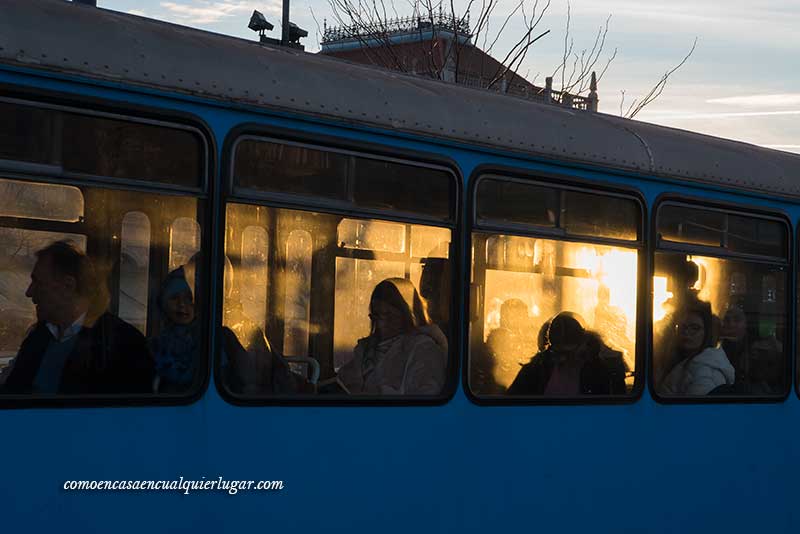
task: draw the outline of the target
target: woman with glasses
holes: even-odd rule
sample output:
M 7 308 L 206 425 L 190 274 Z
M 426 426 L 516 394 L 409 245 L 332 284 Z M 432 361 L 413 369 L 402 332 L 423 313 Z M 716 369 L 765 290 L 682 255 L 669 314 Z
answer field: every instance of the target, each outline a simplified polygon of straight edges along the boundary
M 379 283 L 374 289 L 370 299 L 369 314 L 371 325 L 370 335 L 359 340 L 354 350 L 354 357 L 339 370 L 338 381 L 350 394 L 371 395 L 435 395 L 441 392 L 444 382 L 447 358 L 447 339 L 438 327 L 430 322 L 424 303 L 413 284 L 404 278 L 389 278 Z
M 659 394 L 676 396 L 681 395 L 699 396 L 708 394 L 720 386 L 733 385 L 735 381 L 735 371 L 723 349 L 717 348 L 713 328 L 713 318 L 710 303 L 698 300 L 694 300 L 686 305 L 676 316 L 674 331 L 675 358 L 678 362 L 657 387 Z

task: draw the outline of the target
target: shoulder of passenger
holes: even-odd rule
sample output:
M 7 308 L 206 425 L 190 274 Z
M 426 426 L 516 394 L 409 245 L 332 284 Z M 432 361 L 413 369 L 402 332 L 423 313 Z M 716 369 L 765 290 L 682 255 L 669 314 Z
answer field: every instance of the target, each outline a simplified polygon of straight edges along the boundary
M 710 347 L 705 349 L 699 354 L 693 358 L 691 363 L 710 366 L 720 366 L 729 367 L 731 365 L 724 350 L 720 348 Z

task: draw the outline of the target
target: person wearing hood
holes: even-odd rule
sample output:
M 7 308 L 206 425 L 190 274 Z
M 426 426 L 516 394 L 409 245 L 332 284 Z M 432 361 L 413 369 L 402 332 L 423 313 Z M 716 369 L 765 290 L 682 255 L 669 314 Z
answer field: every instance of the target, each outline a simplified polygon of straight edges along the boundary
M 352 359 L 339 370 L 338 382 L 349 394 L 362 395 L 436 395 L 440 393 L 445 381 L 448 351 L 446 338 L 440 329 L 430 322 L 423 301 L 412 283 L 402 278 L 389 278 L 379 283 L 374 289 L 370 299 L 369 314 L 371 325 L 370 335 L 358 341 Z
M 719 386 L 735 384 L 735 371 L 723 349 L 717 348 L 714 338 L 713 317 L 709 302 L 697 300 L 685 306 L 677 316 L 675 327 L 675 346 L 677 363 L 656 388 L 659 393 L 666 396 L 700 396 L 709 394 Z
M 157 306 L 161 314 L 161 325 L 158 335 L 149 341 L 150 349 L 155 361 L 158 378 L 158 391 L 165 393 L 178 393 L 188 390 L 194 380 L 200 339 L 193 292 L 187 280 L 184 267 L 180 267 L 168 274 L 161 286 L 157 299 Z
M 621 395 L 626 393 L 625 378 L 625 366 L 622 353 L 612 349 L 605 344 L 599 334 L 586 330 L 582 318 L 577 314 L 570 312 L 561 312 L 544 324 L 539 334 L 545 333 L 540 351 L 527 363 L 523 365 L 514 381 L 507 390 L 507 395 L 541 395 L 549 397 L 572 397 L 582 395 Z

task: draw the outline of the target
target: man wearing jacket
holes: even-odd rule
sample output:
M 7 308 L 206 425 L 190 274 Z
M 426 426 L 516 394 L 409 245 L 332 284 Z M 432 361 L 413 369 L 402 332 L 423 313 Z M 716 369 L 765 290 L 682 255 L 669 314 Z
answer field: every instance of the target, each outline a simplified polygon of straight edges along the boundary
M 70 241 L 58 241 L 37 252 L 37 259 L 26 294 L 36 306 L 37 322 L 23 341 L 3 388 L 4 393 L 44 395 L 67 394 L 124 394 L 152 392 L 154 368 L 145 338 L 133 327 L 106 311 L 108 299 L 97 280 L 91 260 Z

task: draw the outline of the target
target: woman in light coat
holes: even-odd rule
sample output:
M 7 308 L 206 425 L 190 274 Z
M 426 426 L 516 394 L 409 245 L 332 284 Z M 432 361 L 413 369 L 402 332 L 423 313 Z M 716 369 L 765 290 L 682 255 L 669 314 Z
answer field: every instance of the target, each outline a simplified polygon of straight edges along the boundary
M 713 319 L 709 303 L 698 300 L 690 304 L 679 313 L 675 326 L 676 346 L 680 360 L 659 385 L 658 390 L 660 394 L 672 396 L 696 396 L 707 395 L 719 386 L 735 384 L 735 371 L 723 349 L 716 347 L 713 332 Z
M 446 337 L 436 325 L 430 323 L 424 304 L 412 282 L 401 278 L 389 278 L 379 283 L 371 294 L 369 313 L 371 324 L 370 335 L 359 340 L 354 350 L 354 357 L 339 370 L 338 381 L 351 395 L 436 395 L 441 392 L 445 379 L 448 349 Z

